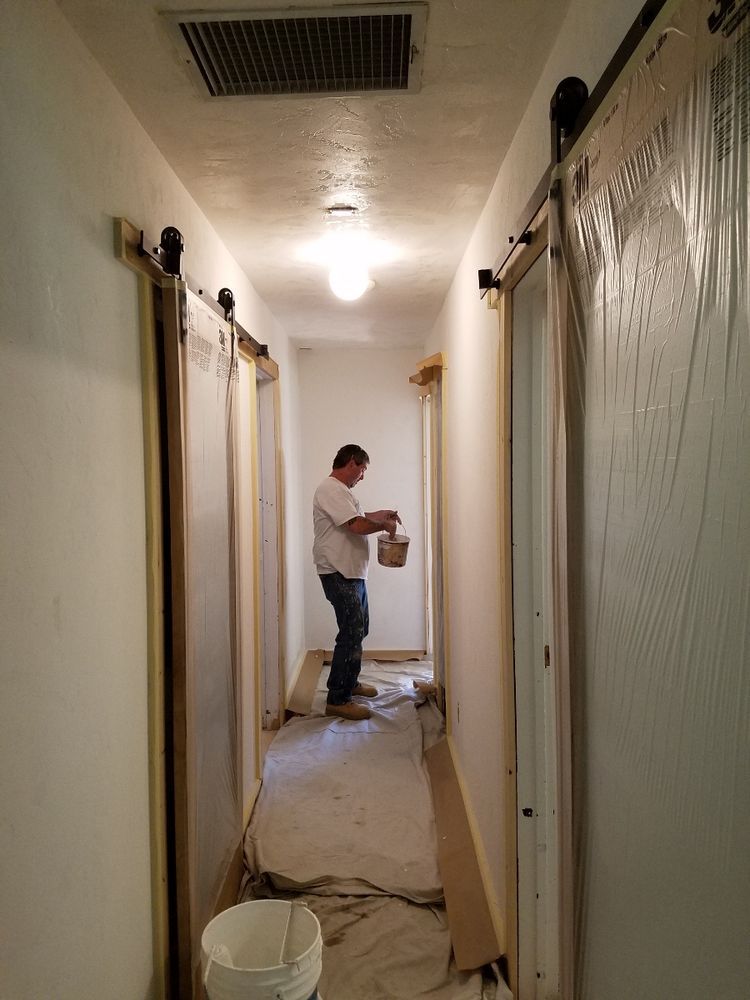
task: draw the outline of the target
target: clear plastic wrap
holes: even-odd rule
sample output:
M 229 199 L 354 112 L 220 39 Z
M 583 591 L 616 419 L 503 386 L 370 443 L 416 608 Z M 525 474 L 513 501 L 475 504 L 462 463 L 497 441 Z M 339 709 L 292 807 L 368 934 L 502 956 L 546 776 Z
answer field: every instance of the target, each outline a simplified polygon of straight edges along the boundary
M 560 676 L 571 692 L 573 902 L 575 914 L 575 997 L 583 1000 L 717 998 L 733 1000 L 750 996 L 748 845 L 750 841 L 750 669 L 750 285 L 748 281 L 748 138 L 750 134 L 750 5 L 687 0 L 667 6 L 595 124 L 558 171 L 550 217 L 552 301 L 554 561 L 558 594 L 556 647 L 561 653 Z
M 231 859 L 240 842 L 242 831 L 238 736 L 235 519 L 234 478 L 234 410 L 238 377 L 236 345 L 231 328 L 194 295 L 187 293 L 187 336 L 182 348 L 186 498 L 187 673 L 187 709 L 190 787 L 191 869 L 194 874 L 191 930 L 194 957 L 200 954 L 200 936 L 212 913 Z

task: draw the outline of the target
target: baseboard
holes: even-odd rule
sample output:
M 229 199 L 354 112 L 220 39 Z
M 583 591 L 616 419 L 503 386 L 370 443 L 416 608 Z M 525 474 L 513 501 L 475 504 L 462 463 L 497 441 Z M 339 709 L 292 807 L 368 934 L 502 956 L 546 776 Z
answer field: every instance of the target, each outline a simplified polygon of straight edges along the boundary
M 299 715 L 306 715 L 310 713 L 315 692 L 320 674 L 324 661 L 324 650 L 308 650 L 302 658 L 290 688 L 291 693 L 288 699 L 286 707 L 287 712 Z
M 452 760 L 462 799 L 483 884 L 484 890 L 501 956 L 506 956 L 509 942 L 507 930 L 507 917 L 500 905 L 493 889 L 489 866 L 484 847 L 484 842 L 479 830 L 479 825 L 471 805 L 471 800 L 468 794 L 459 759 L 452 736 L 448 734 L 447 739 L 451 753 Z
M 472 826 L 448 739 L 443 739 L 425 751 L 425 758 L 432 788 L 438 841 L 438 860 L 444 891 L 448 919 L 456 964 L 460 970 L 476 969 L 498 959 L 502 952 L 502 929 L 497 927 L 481 862 L 482 852 L 472 833 Z
M 305 664 L 306 659 L 310 651 L 303 650 L 299 656 L 290 677 L 286 682 L 284 687 L 287 694 L 284 704 L 284 709 L 288 708 L 288 704 L 290 699 L 293 695 L 301 673 Z
M 362 655 L 364 660 L 373 660 L 385 662 L 400 662 L 408 660 L 419 660 L 426 656 L 425 650 L 374 650 L 365 648 Z M 325 663 L 330 663 L 332 656 L 332 650 L 324 650 Z

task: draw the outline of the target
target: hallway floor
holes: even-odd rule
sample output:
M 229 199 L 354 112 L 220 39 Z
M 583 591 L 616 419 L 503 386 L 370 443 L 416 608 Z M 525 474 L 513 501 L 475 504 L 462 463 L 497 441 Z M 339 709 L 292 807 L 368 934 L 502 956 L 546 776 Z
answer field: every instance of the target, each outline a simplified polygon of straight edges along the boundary
M 245 840 L 246 875 L 241 900 L 270 897 L 302 899 L 318 917 L 323 931 L 323 972 L 318 989 L 325 1000 L 409 1000 L 421 996 L 447 1000 L 494 1000 L 496 985 L 477 972 L 458 972 L 453 959 L 438 867 L 435 826 L 429 780 L 422 759 L 423 750 L 443 735 L 443 720 L 435 706 L 414 690 L 413 680 L 430 682 L 432 669 L 428 662 L 364 663 L 361 678 L 379 689 L 378 697 L 367 701 L 372 718 L 352 723 L 324 716 L 327 670 L 322 671 L 310 716 L 293 719 L 278 732 L 266 754 L 262 788 Z

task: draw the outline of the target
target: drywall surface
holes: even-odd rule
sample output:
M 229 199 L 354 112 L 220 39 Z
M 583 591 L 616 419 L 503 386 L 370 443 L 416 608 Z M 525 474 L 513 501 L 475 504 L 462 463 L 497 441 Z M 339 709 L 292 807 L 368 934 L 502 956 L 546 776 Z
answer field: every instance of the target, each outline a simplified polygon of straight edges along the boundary
M 178 224 L 186 237 L 188 270 L 215 292 L 226 284 L 236 292 L 239 320 L 270 346 L 283 371 L 286 433 L 297 424 L 292 405 L 296 362 L 283 334 L 169 168 L 53 3 L 34 0 L 2 6 L 1 127 L 4 146 L 0 175 L 4 199 L 0 461 L 2 473 L 2 618 L 0 730 L 3 883 L 0 895 L 0 995 L 17 1000 L 119 1000 L 153 996 L 147 746 L 145 536 L 141 392 L 136 276 L 113 258 L 111 217 L 121 215 L 158 233 L 165 224 Z M 291 581 L 288 621 L 301 616 L 301 586 Z M 302 629 L 290 624 L 289 646 L 298 644 Z M 286 450 L 294 482 L 294 444 Z M 287 550 L 292 561 L 299 544 L 291 537 Z
M 581 76 L 592 89 L 642 5 L 638 0 L 603 6 L 590 0 L 572 0 L 568 14 L 467 248 L 424 352 L 445 351 L 448 362 L 445 393 L 447 467 L 446 500 L 449 606 L 448 610 L 451 730 L 458 757 L 497 899 L 503 899 L 504 823 L 501 800 L 503 779 L 502 728 L 500 677 L 498 613 L 498 416 L 497 412 L 498 318 L 478 297 L 476 269 L 490 267 L 507 249 L 509 236 L 549 161 L 549 100 L 558 82 L 567 75 Z
M 411 539 L 406 566 L 388 569 L 377 564 L 377 535 L 370 536 L 371 555 L 368 588 L 370 607 L 370 631 L 364 649 L 424 649 L 424 561 L 421 428 L 421 405 L 416 387 L 407 382 L 422 354 L 414 350 L 301 350 L 299 356 L 300 408 L 304 416 L 300 437 L 303 456 L 301 492 L 305 506 L 304 523 L 305 638 L 308 648 L 332 649 L 336 631 L 333 607 L 326 601 L 312 562 L 312 498 L 318 483 L 330 473 L 332 460 L 339 447 L 347 443 L 361 444 L 372 460 L 365 477 L 354 489 L 365 511 L 387 508 L 398 509 Z

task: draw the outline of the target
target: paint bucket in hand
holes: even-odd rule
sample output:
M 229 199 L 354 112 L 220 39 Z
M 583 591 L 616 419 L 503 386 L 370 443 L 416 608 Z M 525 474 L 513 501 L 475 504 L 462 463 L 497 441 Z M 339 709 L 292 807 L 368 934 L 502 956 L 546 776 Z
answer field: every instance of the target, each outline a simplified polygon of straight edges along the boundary
M 378 563 L 387 567 L 401 567 L 405 565 L 407 556 L 409 541 L 411 540 L 406 535 L 396 534 L 392 539 L 387 533 L 383 533 L 378 536 Z
M 322 968 L 322 941 L 320 924 L 314 914 L 303 904 L 277 900 L 257 900 L 234 906 L 216 916 L 205 928 L 201 941 L 203 981 L 209 1000 L 323 1000 L 316 991 Z

